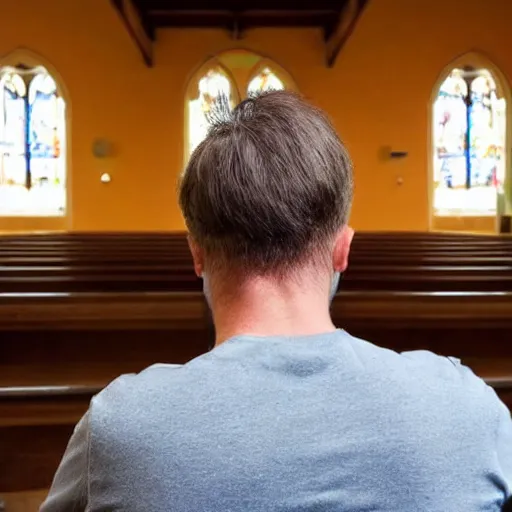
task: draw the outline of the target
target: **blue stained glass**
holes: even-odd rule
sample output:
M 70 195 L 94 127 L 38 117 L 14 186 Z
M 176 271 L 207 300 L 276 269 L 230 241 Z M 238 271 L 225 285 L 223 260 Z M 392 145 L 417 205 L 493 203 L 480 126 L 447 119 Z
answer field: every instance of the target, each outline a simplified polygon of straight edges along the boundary
M 500 155 L 499 144 L 496 140 L 494 126 L 494 120 L 491 97 L 495 86 L 491 79 L 485 76 L 481 76 L 472 81 L 471 92 L 470 132 L 471 182 L 471 186 L 495 186 L 497 178 L 497 168 Z
M 21 77 L 14 73 L 10 73 L 2 77 L 2 100 L 1 111 L 2 115 L 1 132 L 1 152 L 2 164 L 0 168 L 0 184 L 24 186 L 26 182 L 26 157 L 25 134 L 25 123 L 26 117 L 24 96 L 26 92 L 25 85 Z
M 37 90 L 34 101 L 29 106 L 30 129 L 29 138 L 31 158 L 54 158 L 58 157 L 58 151 L 56 147 L 57 137 L 57 115 L 56 98 L 55 94 L 45 94 Z
M 455 69 L 443 83 L 438 94 L 434 107 L 434 179 L 435 183 L 434 202 L 434 210 L 441 215 L 495 215 L 497 201 L 497 190 L 503 188 L 505 152 L 505 99 L 497 97 L 496 85 L 488 70 Z
M 29 87 L 29 139 L 31 158 L 57 158 L 59 155 L 58 126 L 59 122 L 56 85 L 53 79 L 47 74 L 40 73 L 33 78 Z
M 466 106 L 464 99 L 467 89 L 464 81 L 459 75 L 455 74 L 446 79 L 442 86 L 435 104 L 434 113 L 437 167 L 437 181 L 449 188 L 464 186 L 466 178 L 465 163 L 465 137 L 467 126 Z

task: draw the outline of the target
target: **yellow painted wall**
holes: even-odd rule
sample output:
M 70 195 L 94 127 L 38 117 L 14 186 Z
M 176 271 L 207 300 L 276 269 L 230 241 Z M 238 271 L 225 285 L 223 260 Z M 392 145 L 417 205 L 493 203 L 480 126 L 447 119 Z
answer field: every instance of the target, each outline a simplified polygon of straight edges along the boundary
M 356 195 L 352 222 L 357 229 L 423 230 L 428 228 L 428 201 L 427 134 L 430 95 L 442 69 L 457 56 L 473 49 L 485 53 L 502 71 L 509 81 L 512 76 L 512 33 L 510 29 L 512 3 L 507 0 L 466 0 L 463 6 L 459 0 L 371 0 L 357 28 L 332 69 L 324 65 L 324 44 L 320 30 L 249 30 L 240 41 L 233 41 L 221 30 L 166 30 L 157 32 L 154 69 L 147 69 L 109 0 L 20 0 L 0 3 L 0 55 L 24 46 L 46 58 L 59 72 L 71 97 L 72 127 L 71 211 L 70 228 L 74 230 L 172 230 L 184 228 L 175 197 L 176 179 L 183 162 L 183 101 L 188 78 L 210 55 L 235 47 L 244 47 L 274 59 L 292 75 L 302 93 L 329 112 L 352 153 L 356 171 Z M 97 136 L 112 140 L 116 153 L 111 159 L 95 160 L 90 147 Z M 386 147 L 410 152 L 408 158 L 395 162 L 383 157 Z M 103 172 L 112 173 L 112 182 L 105 186 L 99 179 Z M 396 185 L 398 175 L 404 178 L 403 186 Z

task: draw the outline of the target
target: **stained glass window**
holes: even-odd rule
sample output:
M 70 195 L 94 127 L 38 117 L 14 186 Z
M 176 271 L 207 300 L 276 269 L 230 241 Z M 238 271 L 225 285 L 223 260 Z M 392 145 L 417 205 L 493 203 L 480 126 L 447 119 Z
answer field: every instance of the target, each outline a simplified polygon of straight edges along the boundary
M 264 92 L 272 90 L 282 90 L 286 88 L 283 83 L 273 71 L 269 67 L 265 67 L 249 82 L 248 89 L 248 96 L 256 95 L 261 92 Z
M 223 98 L 227 99 L 231 103 L 233 103 L 233 97 L 231 83 L 229 79 L 220 67 L 215 69 L 210 69 L 199 81 L 198 87 L 199 91 L 198 97 L 190 101 L 188 106 L 189 112 L 189 153 L 192 153 L 197 146 L 205 137 L 208 131 L 209 125 L 209 115 L 215 107 L 215 104 Z
M 495 81 L 488 70 L 464 69 L 454 69 L 441 86 L 434 107 L 434 213 L 441 216 L 496 215 L 497 191 L 502 187 L 505 173 L 505 100 L 498 97 Z
M 285 83 L 277 72 L 279 68 L 264 60 L 259 55 L 243 50 L 234 50 L 222 53 L 211 60 L 206 72 L 201 72 L 189 83 L 185 108 L 187 121 L 185 128 L 185 161 L 206 136 L 212 119 L 211 113 L 215 111 L 217 105 L 228 103 L 233 109 L 237 102 L 262 91 L 285 89 Z M 290 82 L 286 81 L 286 87 L 293 87 Z
M 15 216 L 61 216 L 65 214 L 66 202 L 65 178 L 66 174 L 65 159 L 65 104 L 57 89 L 56 83 L 44 68 L 4 68 L 0 73 L 0 215 Z

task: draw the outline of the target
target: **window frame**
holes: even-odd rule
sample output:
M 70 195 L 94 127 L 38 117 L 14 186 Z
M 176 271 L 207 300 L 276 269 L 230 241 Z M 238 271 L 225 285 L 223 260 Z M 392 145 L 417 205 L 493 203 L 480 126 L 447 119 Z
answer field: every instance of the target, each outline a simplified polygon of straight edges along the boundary
M 65 188 L 66 200 L 64 214 L 56 216 L 35 215 L 0 215 L 0 231 L 10 232 L 41 231 L 66 231 L 71 229 L 72 223 L 72 170 L 71 147 L 71 106 L 70 96 L 60 73 L 52 64 L 43 57 L 28 49 L 19 48 L 0 58 L 0 70 L 9 67 L 18 69 L 21 65 L 28 69 L 43 68 L 51 77 L 55 81 L 57 96 L 61 98 L 65 106 L 64 131 L 64 139 L 61 143 L 61 150 L 63 154 L 65 170 Z M 27 88 L 27 99 L 29 93 Z

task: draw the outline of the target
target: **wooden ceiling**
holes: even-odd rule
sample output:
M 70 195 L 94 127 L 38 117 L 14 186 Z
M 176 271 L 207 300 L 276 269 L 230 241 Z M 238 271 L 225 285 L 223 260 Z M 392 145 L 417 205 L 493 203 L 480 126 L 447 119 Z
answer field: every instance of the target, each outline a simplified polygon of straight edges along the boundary
M 192 0 L 110 0 L 119 13 L 124 24 L 137 45 L 147 65 L 151 66 L 153 62 L 152 53 L 156 30 L 170 28 L 216 28 L 228 31 L 233 39 L 243 38 L 244 32 L 253 28 L 266 27 L 308 27 L 317 28 L 322 31 L 326 44 L 326 52 L 325 59 L 328 66 L 333 66 L 339 52 L 352 33 L 361 14 L 369 0 L 304 0 L 300 2 L 295 0 Z

